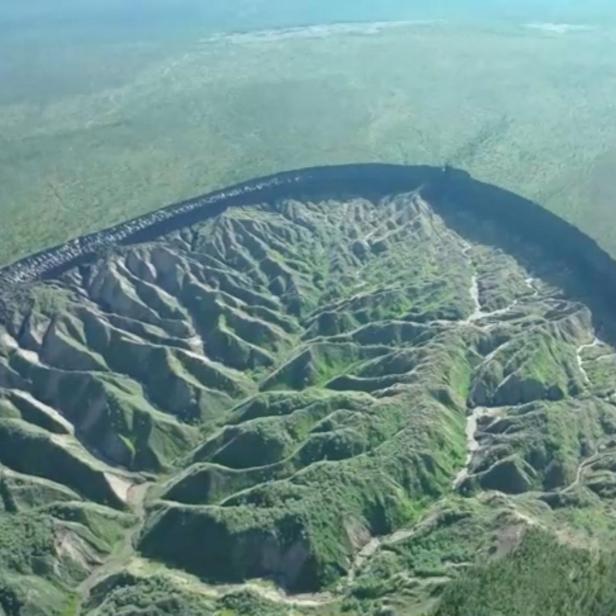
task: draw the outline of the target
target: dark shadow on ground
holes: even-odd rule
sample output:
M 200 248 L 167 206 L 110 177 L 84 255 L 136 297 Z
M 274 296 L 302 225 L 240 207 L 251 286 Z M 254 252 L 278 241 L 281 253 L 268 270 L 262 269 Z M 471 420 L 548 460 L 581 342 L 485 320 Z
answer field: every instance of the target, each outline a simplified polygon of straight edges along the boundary
M 312 200 L 363 197 L 375 200 L 391 194 L 418 190 L 451 227 L 469 240 L 499 247 L 516 258 L 536 276 L 561 289 L 567 297 L 581 301 L 592 309 L 596 332 L 605 340 L 616 345 L 616 324 L 612 316 L 616 305 L 616 262 L 590 238 L 575 227 L 533 202 L 500 188 L 475 180 L 466 172 L 448 167 L 408 166 L 377 164 L 356 164 L 290 171 L 254 180 L 170 206 L 106 230 L 71 240 L 65 244 L 36 254 L 0 270 L 0 322 L 7 320 L 7 307 L 24 286 L 37 280 L 54 278 L 71 268 L 91 261 L 113 247 L 149 241 L 176 230 L 216 215 L 229 207 L 268 202 L 280 199 Z

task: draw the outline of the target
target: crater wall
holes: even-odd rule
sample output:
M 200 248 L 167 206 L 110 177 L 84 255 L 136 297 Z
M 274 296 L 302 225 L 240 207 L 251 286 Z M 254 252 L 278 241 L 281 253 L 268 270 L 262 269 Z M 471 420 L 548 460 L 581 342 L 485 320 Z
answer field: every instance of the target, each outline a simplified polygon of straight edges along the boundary
M 400 191 L 422 189 L 435 207 L 446 213 L 462 208 L 503 225 L 512 234 L 518 234 L 546 249 L 581 276 L 582 280 L 598 287 L 610 303 L 616 301 L 616 262 L 596 242 L 572 225 L 533 202 L 503 189 L 476 180 L 464 171 L 452 168 L 374 164 L 347 165 L 310 168 L 285 172 L 253 180 L 169 206 L 102 231 L 76 238 L 66 243 L 40 252 L 0 269 L 0 294 L 12 289 L 17 285 L 56 276 L 74 266 L 87 261 L 115 246 L 150 241 L 170 232 L 215 215 L 229 207 L 269 201 L 282 198 L 311 199 L 346 196 L 363 196 L 375 198 Z

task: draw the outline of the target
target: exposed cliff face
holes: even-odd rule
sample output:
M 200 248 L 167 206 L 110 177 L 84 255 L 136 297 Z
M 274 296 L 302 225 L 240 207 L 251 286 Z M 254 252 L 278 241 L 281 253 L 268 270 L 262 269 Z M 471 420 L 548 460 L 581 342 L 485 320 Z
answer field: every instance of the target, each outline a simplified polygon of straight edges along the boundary
M 330 196 L 339 196 L 341 192 L 350 196 L 370 195 L 381 196 L 397 191 L 412 190 L 425 181 L 430 181 L 440 173 L 437 169 L 428 167 L 404 167 L 388 165 L 351 165 L 338 167 L 328 167 L 286 172 L 255 180 L 167 207 L 109 229 L 75 239 L 63 245 L 43 251 L 0 270 L 0 281 L 3 285 L 19 282 L 27 282 L 56 275 L 109 248 L 123 244 L 148 241 L 216 215 L 228 207 L 260 202 L 269 202 L 281 198 L 326 198 Z
M 517 233 L 551 251 L 581 273 L 592 276 L 592 282 L 599 280 L 611 282 L 603 285 L 611 300 L 616 296 L 616 262 L 589 237 L 539 205 L 503 189 L 477 181 L 462 170 L 421 166 L 404 166 L 380 164 L 357 164 L 290 171 L 258 179 L 167 207 L 109 229 L 73 240 L 63 245 L 43 251 L 0 270 L 0 287 L 54 276 L 115 246 L 148 241 L 216 215 L 228 207 L 239 206 L 259 202 L 271 202 L 277 199 L 320 199 L 362 196 L 376 198 L 399 192 L 411 191 L 421 187 L 434 207 L 467 211 L 503 225 L 511 233 Z
M 252 580 L 267 578 L 288 592 L 331 592 L 308 599 L 315 610 L 325 602 L 334 615 L 338 600 L 377 601 L 385 594 L 428 604 L 444 585 L 492 555 L 505 556 L 520 544 L 527 526 L 554 527 L 556 535 L 580 533 L 573 516 L 557 513 L 585 499 L 594 514 L 611 506 L 616 422 L 616 354 L 609 342 L 613 288 L 596 280 L 612 281 L 614 264 L 592 241 L 532 203 L 480 183 L 456 170 L 369 165 L 299 171 L 266 179 L 181 204 L 3 269 L 4 320 L 0 327 L 0 521 L 17 530 L 27 523 L 36 527 L 49 567 L 37 574 L 43 591 L 61 588 L 52 613 L 62 614 L 76 583 L 85 602 L 81 613 L 106 614 L 159 595 L 146 580 L 156 571 L 182 611 L 198 596 L 213 611 L 226 609 L 230 586 L 277 602 L 292 601 Z M 41 604 L 23 590 L 39 561 L 20 543 L 21 568 L 7 563 L 7 586 L 22 606 Z

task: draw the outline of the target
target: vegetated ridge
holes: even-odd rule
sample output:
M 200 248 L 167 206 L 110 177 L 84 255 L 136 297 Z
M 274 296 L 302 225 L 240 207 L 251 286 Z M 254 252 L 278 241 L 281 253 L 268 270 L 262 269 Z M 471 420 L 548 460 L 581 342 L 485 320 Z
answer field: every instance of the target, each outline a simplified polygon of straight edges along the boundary
M 589 238 L 539 206 L 450 168 L 354 165 L 287 172 L 188 201 L 25 259 L 0 272 L 0 613 L 108 616 L 118 614 L 438 614 L 604 614 L 614 608 L 613 500 L 616 495 L 616 357 L 612 317 L 616 264 Z

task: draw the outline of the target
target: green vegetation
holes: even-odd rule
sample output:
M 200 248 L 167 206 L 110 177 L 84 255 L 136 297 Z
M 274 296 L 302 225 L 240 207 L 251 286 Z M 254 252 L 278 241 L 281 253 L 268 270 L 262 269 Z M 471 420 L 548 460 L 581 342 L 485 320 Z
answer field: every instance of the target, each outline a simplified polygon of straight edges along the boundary
M 239 207 L 150 242 L 117 247 L 59 278 L 21 286 L 3 307 L 0 328 L 0 616 L 612 616 L 616 611 L 616 364 L 611 306 L 607 310 L 568 266 L 501 223 L 473 216 L 463 200 L 431 204 L 421 187 L 377 202 L 364 198 L 282 200 Z M 279 24 L 311 24 L 320 15 L 309 1 L 241 0 L 241 34 L 228 34 L 231 2 L 173 2 L 195 17 L 189 29 L 165 11 L 165 0 L 150 0 L 148 18 L 126 29 L 128 4 L 106 0 L 107 19 L 91 22 L 98 2 L 63 1 L 52 30 L 36 17 L 56 11 L 38 2 L 6 1 L 0 9 L 0 266 L 51 245 L 207 191 L 289 168 L 367 161 L 454 166 L 531 198 L 577 225 L 616 257 L 615 213 L 616 125 L 612 120 L 616 71 L 614 10 L 599 0 L 558 12 L 539 1 L 522 0 L 498 24 L 487 1 L 459 0 L 446 22 L 341 25 L 268 32 L 250 31 Z M 414 3 L 381 0 L 378 15 L 415 18 Z M 483 15 L 472 24 L 452 18 L 480 6 Z M 375 10 L 357 0 L 355 18 L 372 18 Z M 343 3 L 331 3 L 327 20 L 344 19 Z M 557 17 L 590 27 L 534 23 Z M 440 17 L 441 8 L 428 8 L 425 17 Z
M 578 609 L 589 616 L 609 614 L 616 485 L 616 411 L 608 366 L 615 356 L 610 341 L 595 339 L 595 296 L 580 294 L 568 270 L 548 252 L 496 222 L 475 219 L 471 209 L 428 204 L 428 192 L 419 190 L 375 200 L 346 197 L 298 201 L 289 199 L 231 208 L 208 220 L 145 243 L 115 248 L 55 280 L 24 285 L 0 330 L 0 602 L 8 616 L 49 612 L 56 616 L 135 616 L 172 614 L 338 616 L 444 616 L 494 612 L 516 616 L 524 602 L 548 613 Z M 539 581 L 543 575 L 553 598 L 545 603 Z M 588 590 L 563 583 L 577 573 Z M 520 594 L 503 608 L 495 599 Z M 547 555 L 557 559 L 552 573 Z
M 0 607 L 7 616 L 20 616 L 24 614 L 59 616 L 72 616 L 76 615 L 77 598 L 74 593 L 75 585 L 84 577 L 86 565 L 85 558 L 108 552 L 112 544 L 121 537 L 121 520 L 106 520 L 104 532 L 99 523 L 82 515 L 62 516 L 59 510 L 39 511 L 12 511 L 8 509 L 0 513 Z M 62 517 L 75 520 L 72 524 L 62 521 Z M 75 514 L 81 507 L 75 505 Z
M 613 555 L 608 553 L 595 554 L 587 550 L 560 543 L 542 531 L 533 530 L 529 532 L 512 554 L 502 560 L 472 569 L 446 588 L 436 616 L 521 616 L 529 614 L 541 614 L 547 616 L 576 616 L 580 614 L 611 614 L 616 604 L 616 592 L 614 586 L 616 571 Z
M 0 263 L 7 263 L 31 252 L 214 188 L 287 168 L 360 161 L 450 164 L 465 168 L 479 178 L 527 195 L 576 224 L 616 255 L 613 219 L 614 123 L 610 121 L 616 66 L 613 23 L 605 19 L 591 29 L 560 33 L 524 27 L 524 22 L 475 25 L 447 24 L 386 28 L 373 35 L 365 31 L 290 37 L 233 37 L 208 40 L 208 29 L 150 39 L 142 32 L 139 39 L 108 40 L 89 30 L 77 41 L 69 37 L 63 44 L 39 30 L 25 42 L 4 36 L 0 56 L 7 65 L 0 107 L 0 198 L 3 220 L 0 230 Z M 535 4 L 520 19 L 533 20 Z
M 215 614 L 213 602 L 188 593 L 183 593 L 164 578 L 156 577 L 145 579 L 138 579 L 128 575 L 122 575 L 110 580 L 103 588 L 97 590 L 96 600 L 101 603 L 97 609 L 91 612 L 92 616 L 113 616 L 120 613 L 131 614 L 146 613 L 152 616 L 165 616 L 171 614 L 180 614 L 188 616 L 200 616 L 204 614 Z
M 3 514 L 0 520 L 0 560 L 6 568 L 25 574 L 33 574 L 37 562 L 43 560 L 52 551 L 53 535 L 50 520 L 44 517 L 28 514 L 19 516 Z

